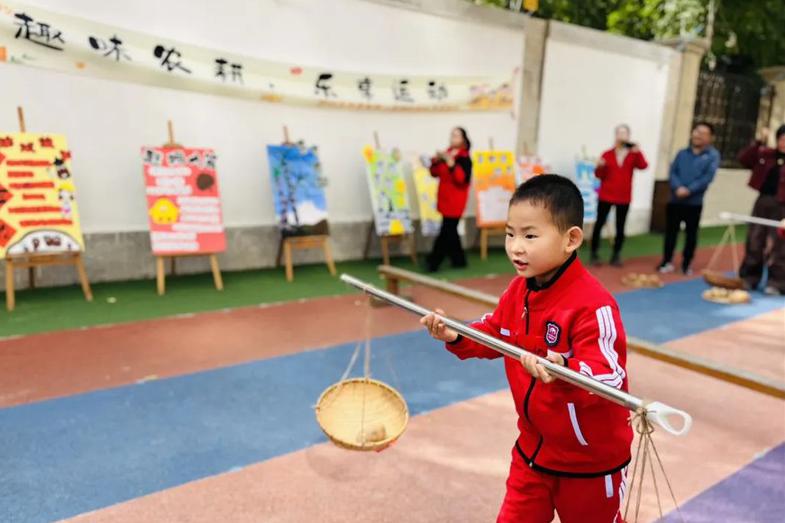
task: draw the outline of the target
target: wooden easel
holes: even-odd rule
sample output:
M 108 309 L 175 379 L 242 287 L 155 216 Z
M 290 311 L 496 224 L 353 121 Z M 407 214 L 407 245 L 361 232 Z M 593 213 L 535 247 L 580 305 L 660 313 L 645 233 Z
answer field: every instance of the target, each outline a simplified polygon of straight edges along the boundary
M 415 266 L 417 263 L 416 238 L 415 233 L 405 233 L 401 234 L 381 234 L 379 237 L 383 263 L 385 265 L 390 265 L 390 245 L 394 243 L 408 243 L 410 257 Z M 375 229 L 375 223 L 373 219 L 369 226 L 364 251 L 364 259 L 368 258 Z M 377 150 L 381 149 L 378 131 L 373 132 L 375 146 Z
M 331 251 L 329 240 L 329 235 L 323 235 L 293 236 L 281 237 L 276 258 L 276 267 L 280 267 L 282 254 L 284 258 L 286 279 L 289 283 L 294 280 L 294 276 L 292 254 L 292 250 L 299 250 L 321 248 L 324 254 L 326 264 L 331 275 L 335 277 L 337 273 Z M 284 145 L 291 145 L 288 127 L 283 125 Z
M 6 256 L 6 306 L 8 311 L 13 311 L 15 307 L 15 299 L 14 270 L 28 268 L 29 288 L 35 288 L 36 284 L 35 269 L 39 267 L 61 265 L 73 265 L 76 269 L 86 301 L 90 302 L 93 298 L 89 282 L 84 265 L 81 252 L 69 252 L 65 253 L 53 253 L 25 254 Z M 20 132 L 25 133 L 26 129 L 23 108 L 17 106 L 17 112 Z
M 506 233 L 506 229 L 505 225 L 495 225 L 479 226 L 477 227 L 479 232 L 480 254 L 481 260 L 487 260 L 487 257 L 489 238 L 495 236 L 504 236 Z M 493 137 L 489 137 L 489 151 L 495 151 Z
M 157 295 L 164 295 L 166 288 L 166 275 L 165 260 L 170 259 L 171 274 L 176 276 L 176 259 L 189 257 L 208 256 L 216 290 L 222 291 L 224 287 L 217 256 L 217 253 L 193 253 L 195 254 L 183 253 L 185 254 L 167 255 L 156 255 L 156 273 Z M 183 146 L 175 142 L 174 137 L 172 120 L 167 120 L 168 140 L 163 146 L 169 148 L 180 148 Z

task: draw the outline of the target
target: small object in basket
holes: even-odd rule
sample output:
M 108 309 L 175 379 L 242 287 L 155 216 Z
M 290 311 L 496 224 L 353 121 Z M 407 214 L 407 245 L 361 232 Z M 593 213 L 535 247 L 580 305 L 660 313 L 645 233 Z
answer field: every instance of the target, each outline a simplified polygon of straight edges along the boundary
M 738 304 L 750 302 L 750 296 L 748 292 L 743 290 L 735 289 L 736 290 L 719 287 L 713 287 L 703 292 L 702 297 L 708 301 L 724 304 Z
M 386 429 L 384 424 L 380 422 L 372 423 L 364 427 L 360 431 L 357 436 L 357 441 L 361 446 L 369 442 L 374 443 L 382 441 L 386 439 L 387 435 Z

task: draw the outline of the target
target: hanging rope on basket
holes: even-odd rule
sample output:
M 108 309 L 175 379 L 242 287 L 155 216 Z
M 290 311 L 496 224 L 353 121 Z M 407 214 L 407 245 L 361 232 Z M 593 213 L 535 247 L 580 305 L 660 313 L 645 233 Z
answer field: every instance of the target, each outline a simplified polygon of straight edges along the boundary
M 743 281 L 736 276 L 727 276 L 723 271 L 715 270 L 716 263 L 723 252 L 726 246 L 730 247 L 733 266 L 731 270 L 736 273 L 740 267 L 736 245 L 735 225 L 732 221 L 726 229 L 719 243 L 715 248 L 707 267 L 703 272 L 704 280 L 710 285 L 722 288 L 733 289 L 743 289 Z
M 371 310 L 369 297 L 367 301 L 357 301 L 356 305 L 365 305 L 364 340 L 358 341 L 347 366 L 339 381 L 326 389 L 320 397 L 315 408 L 317 421 L 324 432 L 335 445 L 351 450 L 370 450 L 381 451 L 390 446 L 405 430 L 408 420 L 408 408 L 404 399 L 398 391 L 382 382 L 371 378 Z M 363 378 L 349 378 L 363 348 L 364 348 Z
M 635 459 L 624 512 L 624 520 L 629 522 L 628 515 L 635 488 L 636 480 L 638 480 L 638 490 L 635 505 L 635 514 L 633 522 L 637 523 L 642 500 L 643 486 L 646 475 L 647 462 L 650 470 L 659 512 L 659 519 L 663 517 L 662 505 L 656 475 L 656 471 L 654 463 L 655 459 L 665 481 L 676 511 L 681 522 L 685 523 L 669 479 L 652 437 L 654 426 L 648 419 L 643 409 L 638 409 L 632 416 L 630 422 L 639 436 L 639 439 L 635 454 Z

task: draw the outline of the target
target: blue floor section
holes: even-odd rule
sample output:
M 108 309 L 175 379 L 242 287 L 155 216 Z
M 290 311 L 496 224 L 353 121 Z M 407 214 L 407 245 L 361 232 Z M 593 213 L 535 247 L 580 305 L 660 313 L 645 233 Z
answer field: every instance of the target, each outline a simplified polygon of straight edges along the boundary
M 89 511 L 301 449 L 326 440 L 315 422 L 312 407 L 322 390 L 340 377 L 355 346 L 350 344 L 157 381 L 94 392 L 0 410 L 0 523 L 49 521 Z M 501 361 L 459 361 L 421 331 L 374 339 L 373 375 L 403 392 L 413 416 L 507 387 Z M 628 334 L 658 342 L 665 342 L 783 307 L 785 299 L 756 296 L 753 304 L 733 307 L 711 304 L 699 298 L 705 286 L 700 280 L 669 285 L 663 289 L 631 291 L 617 295 Z
M 661 289 L 648 289 L 621 293 L 616 296 L 622 315 L 625 330 L 628 335 L 658 343 L 664 343 L 726 325 L 785 307 L 785 297 L 766 296 L 758 292 L 752 293 L 752 302 L 748 304 L 725 305 L 708 302 L 701 297 L 702 292 L 709 287 L 701 280 L 691 280 L 668 285 Z
M 341 376 L 353 350 L 353 344 L 255 362 L 232 367 L 0 410 L 0 522 L 35 522 L 67 517 L 305 448 L 325 440 L 314 418 L 312 407 L 322 390 Z M 373 376 L 395 386 L 405 397 L 413 416 L 506 387 L 502 360 L 461 362 L 420 331 L 374 339 Z
M 675 511 L 662 519 L 660 523 L 681 523 L 682 519 L 687 523 L 713 523 L 719 521 L 726 523 L 780 523 L 785 521 L 785 444 L 781 444 L 727 478 L 697 496 L 682 506 L 680 510 L 682 518 Z

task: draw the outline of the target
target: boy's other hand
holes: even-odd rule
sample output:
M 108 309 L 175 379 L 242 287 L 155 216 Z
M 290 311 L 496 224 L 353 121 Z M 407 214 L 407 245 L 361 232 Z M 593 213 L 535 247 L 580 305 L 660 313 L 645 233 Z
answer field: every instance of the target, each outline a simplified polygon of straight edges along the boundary
M 438 340 L 450 343 L 455 341 L 458 337 L 458 333 L 455 331 L 449 328 L 442 322 L 440 317 L 445 316 L 445 312 L 440 309 L 435 309 L 435 313 L 430 313 L 420 319 L 420 323 L 425 326 L 432 337 Z
M 553 382 L 556 378 L 545 369 L 545 367 L 537 362 L 537 357 L 528 353 L 527 355 L 522 356 L 521 361 L 525 369 L 535 378 L 539 378 L 543 383 L 547 384 Z M 562 356 L 556 353 L 549 353 L 546 357 L 546 359 L 560 366 L 564 366 L 564 360 Z

